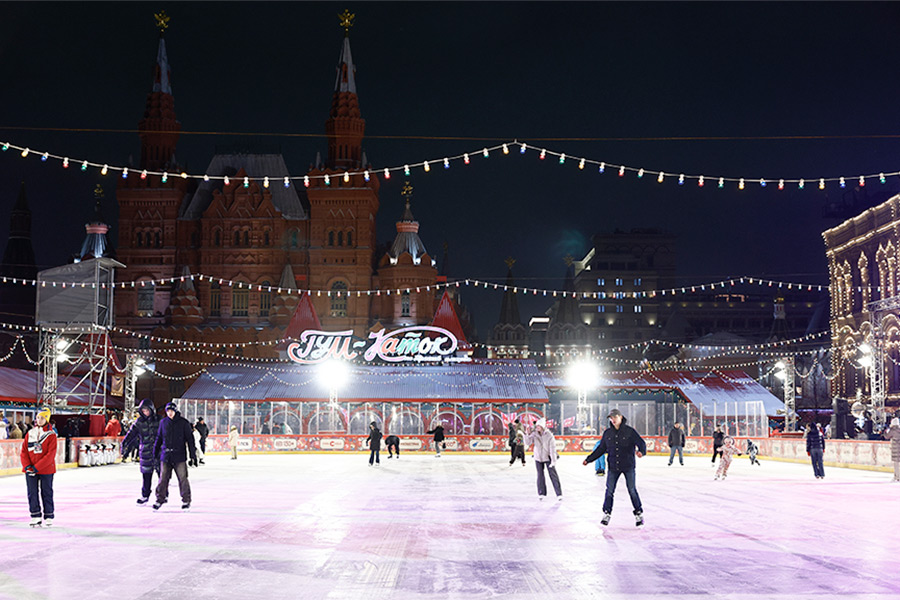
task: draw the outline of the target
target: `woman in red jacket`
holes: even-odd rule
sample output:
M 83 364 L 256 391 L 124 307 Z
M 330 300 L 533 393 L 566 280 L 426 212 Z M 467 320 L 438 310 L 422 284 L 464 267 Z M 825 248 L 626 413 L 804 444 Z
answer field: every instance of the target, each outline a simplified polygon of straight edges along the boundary
M 27 483 L 27 491 L 32 527 L 51 526 L 54 516 L 53 487 L 53 477 L 56 471 L 57 436 L 49 422 L 51 414 L 50 408 L 44 407 L 37 415 L 35 420 L 36 426 L 30 429 L 24 439 L 20 456 Z M 43 503 L 43 513 L 40 507 Z

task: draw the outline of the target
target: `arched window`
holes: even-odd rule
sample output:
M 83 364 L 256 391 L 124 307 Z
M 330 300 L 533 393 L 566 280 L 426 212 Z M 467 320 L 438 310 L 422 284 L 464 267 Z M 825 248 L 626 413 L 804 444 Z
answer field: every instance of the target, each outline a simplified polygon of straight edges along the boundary
M 348 230 L 347 235 L 347 246 L 353 246 L 353 232 Z
M 249 296 L 249 290 L 243 287 L 239 287 L 235 285 L 232 292 L 232 316 L 237 317 L 244 317 L 248 316 Z
M 250 247 L 250 234 L 249 230 L 244 230 L 243 234 L 243 238 L 244 246 Z
M 334 233 L 333 231 L 329 231 L 328 234 L 328 246 L 334 246 L 335 242 Z
M 137 314 L 144 317 L 153 316 L 154 310 L 155 286 L 152 282 L 145 282 L 143 285 L 138 284 L 137 288 L 138 292 L 137 303 Z
M 239 246 L 240 244 L 240 231 L 238 230 L 234 230 L 233 235 L 234 238 L 233 243 L 234 246 Z
M 212 282 L 210 288 L 210 316 L 220 316 L 221 312 L 221 292 L 219 282 Z
M 143 245 L 143 233 L 139 230 L 136 235 L 136 246 L 138 247 L 142 247 Z
M 269 247 L 270 243 L 270 234 L 269 230 L 265 230 L 264 233 L 264 245 Z
M 337 235 L 337 245 L 339 246 L 343 246 L 343 232 L 338 232 Z
M 260 284 L 261 286 L 259 304 L 259 317 L 268 317 L 271 308 L 272 298 L 272 292 L 267 288 L 272 284 L 268 281 L 264 281 Z M 266 232 L 267 236 L 268 232 Z
M 410 317 L 410 291 L 404 291 L 401 295 L 401 317 Z
M 155 233 L 155 246 L 159 249 L 162 245 L 161 234 L 161 230 L 156 230 Z
M 296 228 L 289 231 L 289 248 L 297 248 L 299 245 L 299 232 Z
M 341 281 L 336 281 L 331 288 L 331 306 L 330 313 L 332 317 L 347 317 L 347 292 L 348 288 L 347 284 Z
M 221 230 L 217 229 L 214 232 L 214 244 L 217 248 L 221 246 Z

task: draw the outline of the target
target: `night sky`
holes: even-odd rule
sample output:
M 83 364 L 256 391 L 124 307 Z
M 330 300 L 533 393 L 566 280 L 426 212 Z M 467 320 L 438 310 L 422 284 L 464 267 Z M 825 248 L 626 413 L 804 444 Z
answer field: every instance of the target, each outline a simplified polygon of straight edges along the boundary
M 813 283 L 828 283 L 821 232 L 841 221 L 823 216 L 826 203 L 847 201 L 855 191 L 831 184 L 823 193 L 812 180 L 804 190 L 730 186 L 656 183 L 656 172 L 777 178 L 847 176 L 900 170 L 900 93 L 900 53 L 895 42 L 900 6 L 895 3 L 423 3 L 128 3 L 3 3 L 0 26 L 0 141 L 121 166 L 140 157 L 138 134 L 42 131 L 38 128 L 135 130 L 143 113 L 158 42 L 152 14 L 164 8 L 173 21 L 166 35 L 177 115 L 185 132 L 241 132 L 247 136 L 181 135 L 176 156 L 189 172 L 202 173 L 218 144 L 244 143 L 261 148 L 280 147 L 294 176 L 304 174 L 318 151 L 327 154 L 324 133 L 343 33 L 335 16 L 346 7 L 357 14 L 351 37 L 368 159 L 376 168 L 437 159 L 515 138 L 574 156 L 647 168 L 645 178 L 577 169 L 577 161 L 538 160 L 536 152 L 472 158 L 472 165 L 412 172 L 413 208 L 428 252 L 440 260 L 444 241 L 450 245 L 449 276 L 503 280 L 506 256 L 514 256 L 517 281 L 539 287 L 562 287 L 565 254 L 583 257 L 593 233 L 657 226 L 678 235 L 678 273 L 686 284 L 745 274 Z M 105 212 L 115 237 L 114 178 L 8 152 L 0 155 L 0 241 L 7 237 L 9 211 L 24 179 L 33 216 L 34 245 L 41 268 L 63 264 L 79 247 L 93 209 L 92 188 L 101 181 L 108 191 Z M 402 208 L 401 175 L 382 184 L 378 239 L 389 241 Z M 500 314 L 500 292 L 470 291 L 462 296 L 474 312 L 482 338 Z M 867 203 L 898 191 L 900 180 L 895 176 L 885 185 L 869 180 Z M 522 301 L 523 320 L 546 309 L 545 301 Z M 822 136 L 818 139 L 737 139 L 781 136 Z

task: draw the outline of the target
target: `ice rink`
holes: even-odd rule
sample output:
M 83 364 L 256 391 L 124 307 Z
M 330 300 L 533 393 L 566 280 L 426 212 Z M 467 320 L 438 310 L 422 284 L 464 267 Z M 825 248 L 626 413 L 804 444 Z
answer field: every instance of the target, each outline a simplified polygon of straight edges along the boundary
M 687 457 L 685 466 L 666 466 L 667 458 L 652 456 L 638 460 L 638 486 L 644 505 L 646 527 L 635 528 L 624 480 L 620 480 L 612 522 L 606 529 L 599 524 L 605 480 L 571 454 L 560 458 L 559 468 L 565 500 L 537 500 L 534 463 L 509 467 L 505 456 L 407 455 L 370 469 L 365 455 L 304 455 L 207 456 L 207 465 L 190 471 L 194 502 L 190 511 L 182 512 L 174 480 L 168 503 L 158 512 L 134 505 L 141 486 L 138 467 L 130 464 L 59 471 L 55 479 L 56 521 L 52 529 L 30 529 L 23 476 L 0 478 L 0 597 L 7 599 L 170 599 L 283 598 L 322 599 L 547 598 L 817 598 L 900 598 L 900 483 L 890 483 L 890 474 L 826 467 L 826 479 L 815 480 L 810 465 L 768 462 L 751 467 L 745 457 L 737 457 L 726 481 L 714 481 L 709 458 Z

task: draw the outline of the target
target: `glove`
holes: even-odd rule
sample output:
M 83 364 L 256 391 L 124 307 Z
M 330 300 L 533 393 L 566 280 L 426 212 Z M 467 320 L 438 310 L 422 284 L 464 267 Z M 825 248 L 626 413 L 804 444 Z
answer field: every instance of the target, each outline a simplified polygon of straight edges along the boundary
M 190 466 L 197 467 L 198 465 L 198 459 L 196 458 L 192 458 L 194 459 L 190 459 L 189 464 Z
M 588 465 L 588 461 L 586 460 L 584 460 L 583 463 L 583 465 L 586 465 L 584 466 Z
M 36 469 L 33 465 L 29 465 L 29 466 L 25 468 L 25 474 L 29 476 L 34 477 L 38 475 L 38 473 Z
M 807 455 L 810 456 L 810 452 L 807 452 Z

